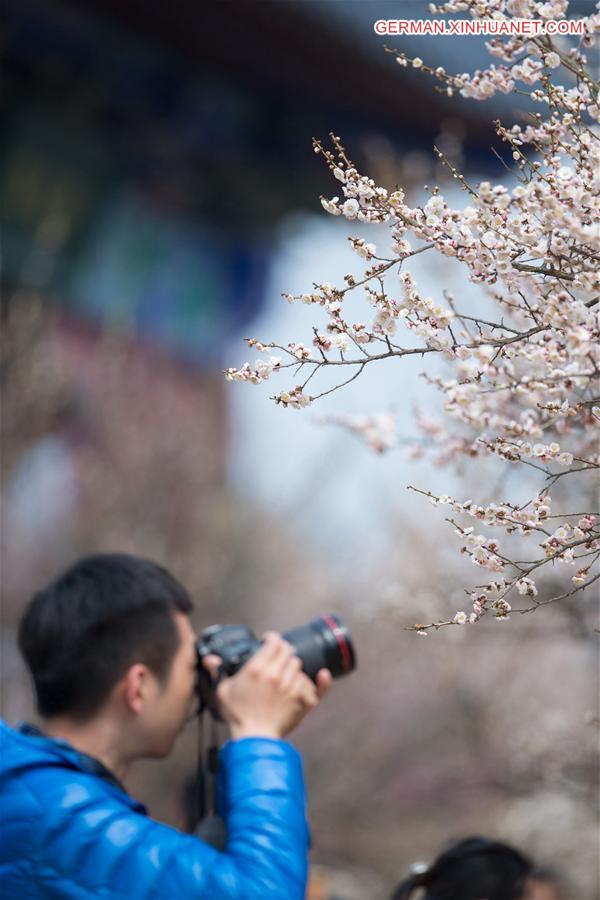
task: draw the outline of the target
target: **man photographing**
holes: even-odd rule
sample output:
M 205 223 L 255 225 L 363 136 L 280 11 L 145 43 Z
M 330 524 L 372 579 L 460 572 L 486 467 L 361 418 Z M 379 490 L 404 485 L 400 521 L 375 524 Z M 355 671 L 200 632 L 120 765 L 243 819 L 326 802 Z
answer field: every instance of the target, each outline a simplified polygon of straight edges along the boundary
M 34 597 L 19 626 L 19 646 L 33 678 L 41 729 L 25 725 L 15 730 L 0 722 L 0 787 L 2 830 L 0 861 L 3 897 L 162 898 L 177 900 L 241 898 L 291 900 L 305 896 L 308 842 L 301 759 L 293 747 L 282 740 L 320 700 L 330 686 L 331 674 L 323 668 L 314 682 L 305 675 L 293 648 L 277 634 L 267 633 L 262 645 L 236 674 L 220 682 L 216 694 L 220 715 L 229 725 L 231 739 L 220 752 L 216 809 L 228 825 L 225 852 L 149 818 L 143 806 L 126 793 L 121 782 L 136 759 L 167 756 L 182 728 L 194 698 L 197 669 L 196 638 L 188 618 L 193 606 L 186 589 L 165 569 L 149 561 L 126 555 L 100 555 L 80 561 Z M 215 674 L 221 660 L 209 655 L 203 664 Z

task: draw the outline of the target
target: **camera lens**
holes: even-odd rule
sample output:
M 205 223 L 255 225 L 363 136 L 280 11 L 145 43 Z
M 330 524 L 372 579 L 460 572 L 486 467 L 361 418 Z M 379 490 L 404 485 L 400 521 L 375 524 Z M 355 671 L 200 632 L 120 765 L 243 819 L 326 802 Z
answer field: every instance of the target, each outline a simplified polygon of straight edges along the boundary
M 325 668 L 330 671 L 333 677 L 339 677 L 352 671 L 356 665 L 356 657 L 352 641 L 348 630 L 336 615 L 326 615 L 317 618 L 304 625 L 285 632 L 283 636 L 294 648 L 303 664 L 303 668 L 307 675 L 314 680 L 319 670 Z

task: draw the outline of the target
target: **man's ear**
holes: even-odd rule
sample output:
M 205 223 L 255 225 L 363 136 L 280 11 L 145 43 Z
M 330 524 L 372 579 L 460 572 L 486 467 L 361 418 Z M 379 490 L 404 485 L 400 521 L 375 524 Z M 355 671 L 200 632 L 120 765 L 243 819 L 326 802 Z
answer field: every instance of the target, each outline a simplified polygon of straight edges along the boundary
M 138 663 L 131 666 L 127 671 L 121 680 L 121 689 L 122 697 L 128 710 L 138 715 L 142 713 L 148 701 L 152 687 L 152 674 L 146 665 Z

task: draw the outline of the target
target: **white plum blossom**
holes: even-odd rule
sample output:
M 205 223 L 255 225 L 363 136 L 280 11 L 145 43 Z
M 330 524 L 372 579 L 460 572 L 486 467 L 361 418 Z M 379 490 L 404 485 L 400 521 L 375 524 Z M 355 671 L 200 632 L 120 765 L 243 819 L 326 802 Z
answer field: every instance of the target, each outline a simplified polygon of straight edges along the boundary
M 324 210 L 329 213 L 335 216 L 338 216 L 342 214 L 342 209 L 339 205 L 339 198 L 335 197 L 330 200 L 326 198 L 322 197 L 321 200 L 321 204 Z
M 516 581 L 516 586 L 519 594 L 524 595 L 535 597 L 538 593 L 538 590 L 533 580 L 529 578 L 522 578 Z
M 332 345 L 342 353 L 348 352 L 350 345 L 349 338 L 343 334 L 336 334 L 332 339 Z
M 349 219 L 353 219 L 356 218 L 359 212 L 360 208 L 359 202 L 355 199 L 349 199 L 344 202 L 342 208 L 342 212 L 345 217 Z
M 573 584 L 577 586 L 581 586 L 585 584 L 587 577 L 589 569 L 585 568 L 577 571 L 575 575 L 571 579 Z
M 555 68 L 559 66 L 561 61 L 558 53 L 554 52 L 550 52 L 544 56 L 544 64 L 551 68 Z
M 301 344 L 290 343 L 288 347 L 290 351 L 297 359 L 302 361 L 311 359 L 312 354 L 310 350 Z
M 354 249 L 361 257 L 370 260 L 376 253 L 376 246 L 372 243 L 367 243 L 362 239 L 353 239 L 352 244 Z

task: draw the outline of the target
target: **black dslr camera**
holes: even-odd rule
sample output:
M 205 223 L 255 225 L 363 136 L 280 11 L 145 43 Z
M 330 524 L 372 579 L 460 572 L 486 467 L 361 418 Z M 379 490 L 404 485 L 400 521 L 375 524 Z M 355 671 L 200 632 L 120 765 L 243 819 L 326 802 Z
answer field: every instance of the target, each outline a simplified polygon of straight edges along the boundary
M 319 669 L 328 669 L 334 677 L 339 677 L 352 671 L 356 666 L 356 655 L 349 632 L 336 615 L 326 615 L 314 619 L 308 623 L 285 632 L 282 636 L 294 647 L 297 656 L 301 659 L 304 672 L 314 681 Z M 259 648 L 261 643 L 246 625 L 214 625 L 204 630 L 196 644 L 198 659 L 198 681 L 199 713 L 208 708 L 215 718 L 219 718 L 215 697 L 215 687 L 202 663 L 202 658 L 210 654 L 216 654 L 223 660 L 220 669 L 221 676 L 230 676 L 236 673 Z
M 234 675 L 260 647 L 261 643 L 249 628 L 243 625 L 214 625 L 204 630 L 196 644 L 197 656 L 197 669 L 198 721 L 202 723 L 202 714 L 206 709 L 211 713 L 212 743 L 206 750 L 206 762 L 203 761 L 203 731 L 200 725 L 199 762 L 196 783 L 196 790 L 199 824 L 196 834 L 221 851 L 226 847 L 227 833 L 224 821 L 212 813 L 216 788 L 218 742 L 215 724 L 221 720 L 216 700 L 216 684 L 202 664 L 203 658 L 210 654 L 217 654 L 222 660 L 219 671 L 221 677 Z M 356 656 L 349 632 L 336 615 L 324 615 L 281 635 L 293 646 L 305 673 L 314 681 L 319 670 L 328 669 L 334 678 L 352 672 L 356 665 Z

